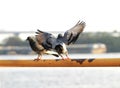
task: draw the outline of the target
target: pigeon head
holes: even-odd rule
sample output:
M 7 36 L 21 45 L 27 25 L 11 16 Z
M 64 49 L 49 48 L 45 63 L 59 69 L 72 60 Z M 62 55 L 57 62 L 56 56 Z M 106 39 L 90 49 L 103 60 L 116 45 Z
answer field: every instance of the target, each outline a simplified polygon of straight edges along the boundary
M 29 43 L 31 47 L 36 43 L 36 41 L 35 37 L 29 36 L 30 37 L 26 37 L 28 38 L 26 39 Z
M 35 40 L 36 39 L 32 36 L 28 36 L 26 40 L 31 41 Z
M 27 37 L 26 41 L 27 39 L 29 41 L 31 38 L 32 37 Z
M 60 45 L 56 45 L 55 47 L 56 53 L 57 51 L 60 55 L 62 53 L 63 49 L 64 48 Z
M 58 38 L 57 36 L 58 39 L 63 38 L 62 34 L 58 34 Z
M 56 53 L 57 52 L 60 54 L 65 54 L 67 51 L 66 46 L 63 42 L 58 44 L 55 46 Z

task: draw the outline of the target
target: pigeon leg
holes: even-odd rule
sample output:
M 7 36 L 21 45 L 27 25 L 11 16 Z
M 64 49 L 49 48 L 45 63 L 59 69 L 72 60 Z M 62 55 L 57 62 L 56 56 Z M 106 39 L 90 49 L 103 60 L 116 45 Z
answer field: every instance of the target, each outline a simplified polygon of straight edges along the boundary
M 35 61 L 39 61 L 41 59 L 42 55 L 37 55 L 39 56 L 35 59 L 33 60 Z
M 60 55 L 62 58 L 62 60 L 66 59 L 60 54 Z
M 67 59 L 70 59 L 67 53 L 66 55 Z

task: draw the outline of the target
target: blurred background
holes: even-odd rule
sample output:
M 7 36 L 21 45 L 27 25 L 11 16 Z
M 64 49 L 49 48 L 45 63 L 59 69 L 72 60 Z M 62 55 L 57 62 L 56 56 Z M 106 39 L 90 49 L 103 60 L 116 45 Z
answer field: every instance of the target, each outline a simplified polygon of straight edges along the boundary
M 30 46 L 29 48 L 28 42 L 25 41 L 28 35 L 29 36 L 34 35 L 36 34 L 34 32 L 38 29 L 48 32 L 53 33 L 55 36 L 59 33 L 63 33 L 67 30 L 74 26 L 78 21 L 79 20 L 83 21 L 87 24 L 83 32 L 80 36 L 78 40 L 75 44 L 75 45 L 68 46 L 69 53 L 72 54 L 82 54 L 81 56 L 84 54 L 89 56 L 97 54 L 102 54 L 110 56 L 108 53 L 114 54 L 113 58 L 117 54 L 118 57 L 120 50 L 120 18 L 120 14 L 118 11 L 120 7 L 119 2 L 119 0 L 110 0 L 112 1 L 106 0 L 97 1 L 95 0 L 90 1 L 88 0 L 70 0 L 72 1 L 64 0 L 57 1 L 55 0 L 50 1 L 48 0 L 42 0 L 38 1 L 38 0 L 33 1 L 33 0 L 29 1 L 25 0 L 18 1 L 12 0 L 13 1 L 5 0 L 4 1 L 0 1 L 0 12 L 1 10 L 0 19 L 0 55 L 17 55 L 15 56 L 22 55 L 35 55 L 35 53 L 31 51 Z
M 120 58 L 120 14 L 119 9 L 120 7 L 119 0 L 0 0 L 0 59 L 4 60 L 7 59 L 12 59 L 16 60 L 21 59 L 33 59 L 37 57 L 37 56 L 31 49 L 28 44 L 26 40 L 27 36 L 35 35 L 35 31 L 38 29 L 48 32 L 52 33 L 56 36 L 59 32 L 62 33 L 74 26 L 79 20 L 85 21 L 86 25 L 85 29 L 75 44 L 67 47 L 69 51 L 69 56 L 72 58 L 100 58 L 98 57 L 107 58 Z M 100 67 L 102 68 L 96 67 L 82 67 L 76 68 L 72 67 L 62 68 L 63 67 L 58 68 L 54 68 L 50 67 L 46 68 L 42 68 L 36 67 L 38 68 L 26 67 L 27 68 L 19 67 L 21 68 L 15 67 L 7 67 L 9 68 L 4 67 L 0 67 L 0 88 L 57 88 L 103 88 L 101 87 L 110 88 L 120 88 L 120 71 L 119 67 Z M 57 58 L 50 55 L 46 57 L 44 54 L 43 58 Z
M 119 73 L 120 75 L 120 71 L 119 67 L 69 67 L 19 67 L 7 67 L 9 68 L 4 67 L 0 67 L 0 88 L 22 88 L 32 88 L 36 87 L 43 88 L 86 88 L 100 88 L 104 86 L 106 88 L 119 88 L 120 86 L 120 78 Z M 114 32 L 83 32 L 79 37 L 79 38 L 76 43 L 67 47 L 69 51 L 69 55 L 71 59 L 78 58 L 76 59 L 83 58 L 100 58 L 98 57 L 107 58 L 119 58 L 120 56 L 120 40 L 119 42 L 120 37 L 120 33 L 116 31 L 112 31 Z M 38 56 L 34 53 L 29 46 L 27 40 L 26 42 L 26 37 L 30 35 L 34 35 L 34 32 L 8 32 L 4 31 L 3 33 L 2 31 L 0 37 L 4 39 L 0 41 L 0 59 L 4 59 L 3 60 L 7 59 L 11 60 L 26 59 L 30 59 L 32 60 Z M 56 59 L 56 57 L 52 57 L 52 55 L 46 56 L 44 55 L 42 59 L 46 59 L 47 58 L 51 59 Z M 56 35 L 60 32 L 49 32 L 54 34 L 55 35 Z
M 69 46 L 67 46 L 69 54 L 74 55 L 72 54 L 78 55 L 80 56 L 81 54 L 88 55 L 92 54 L 95 55 L 95 54 L 99 56 L 112 54 L 115 55 L 113 54 L 118 54 L 119 56 L 120 52 L 120 48 L 117 47 L 120 47 L 120 32 L 119 32 L 115 30 L 112 32 L 84 32 L 80 35 L 78 39 L 75 43 L 76 44 L 73 44 Z M 0 53 L 1 55 L 5 55 L 6 57 L 10 55 L 14 55 L 19 56 L 25 55 L 32 56 L 30 55 L 35 55 L 37 54 L 33 52 L 35 51 L 32 51 L 29 45 L 28 41 L 26 41 L 26 38 L 29 36 L 33 35 L 33 36 L 35 35 L 35 31 L 29 31 L 31 32 L 23 31 L 18 31 L 20 32 L 15 31 L 9 32 L 11 31 L 1 31 L 0 34 L 1 39 L 0 42 Z M 62 33 L 62 34 L 65 32 L 55 31 L 53 32 L 49 31 L 49 33 L 51 33 L 55 36 L 59 35 L 58 34 L 58 33 Z M 83 57 L 78 57 L 81 58 Z

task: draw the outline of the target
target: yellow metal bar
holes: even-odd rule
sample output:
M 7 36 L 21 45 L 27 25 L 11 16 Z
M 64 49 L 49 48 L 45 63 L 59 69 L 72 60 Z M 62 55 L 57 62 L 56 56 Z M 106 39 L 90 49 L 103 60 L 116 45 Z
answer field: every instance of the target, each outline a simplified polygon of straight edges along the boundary
M 56 60 L 51 59 L 47 60 L 48 59 L 44 60 L 35 61 L 31 60 L 0 60 L 0 67 L 115 67 L 120 66 L 120 58 L 98 58 L 94 59 L 70 59 L 72 60 L 65 59 L 67 60 L 55 59 Z

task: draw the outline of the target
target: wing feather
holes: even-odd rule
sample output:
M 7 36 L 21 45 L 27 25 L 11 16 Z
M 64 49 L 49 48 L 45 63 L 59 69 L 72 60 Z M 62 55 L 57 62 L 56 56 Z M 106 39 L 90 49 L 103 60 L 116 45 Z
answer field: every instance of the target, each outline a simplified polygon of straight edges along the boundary
M 48 50 L 48 49 L 52 49 L 53 42 L 55 41 L 55 37 L 50 33 L 45 32 L 38 30 L 37 29 L 36 35 L 37 33 L 36 38 L 39 44 L 43 45 L 44 48 Z
M 81 33 L 82 33 L 84 29 L 86 24 L 85 23 L 85 22 L 79 20 L 75 26 L 74 26 L 70 29 L 65 32 L 63 38 L 63 42 L 68 45 L 72 43 L 76 42 L 76 41 Z

